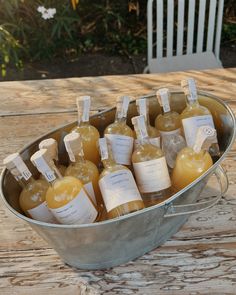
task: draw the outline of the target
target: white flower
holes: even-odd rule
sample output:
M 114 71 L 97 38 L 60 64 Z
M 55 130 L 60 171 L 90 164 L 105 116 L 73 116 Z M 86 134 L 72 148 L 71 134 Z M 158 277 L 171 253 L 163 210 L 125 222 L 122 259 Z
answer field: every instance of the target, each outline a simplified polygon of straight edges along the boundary
M 44 12 L 45 14 L 46 8 L 43 6 L 39 6 L 37 9 L 37 11 L 43 14 Z
M 56 13 L 56 9 L 55 8 L 51 8 L 47 9 L 43 6 L 39 6 L 37 9 L 37 11 L 41 13 L 41 17 L 46 20 L 49 19 L 53 18 Z
M 54 8 L 49 8 L 47 11 L 51 19 L 52 18 L 53 18 L 56 13 L 56 9 Z

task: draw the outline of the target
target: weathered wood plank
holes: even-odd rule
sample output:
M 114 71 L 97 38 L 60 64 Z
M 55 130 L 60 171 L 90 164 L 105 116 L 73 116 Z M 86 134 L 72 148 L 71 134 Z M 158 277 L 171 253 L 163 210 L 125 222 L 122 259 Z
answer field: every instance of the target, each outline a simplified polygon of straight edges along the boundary
M 77 270 L 64 265 L 56 253 L 24 222 L 18 219 L 0 202 L 0 294 L 9 294 L 26 295 L 32 293 L 45 295 L 46 294 L 90 294 L 185 294 L 235 294 L 235 278 L 236 236 L 235 232 L 236 218 L 236 206 L 231 204 L 236 202 L 236 144 L 235 144 L 223 163 L 229 177 L 230 187 L 224 199 L 218 204 L 209 210 L 191 216 L 178 233 L 163 245 L 140 258 L 134 261 L 106 271 L 87 271 Z M 93 110 L 114 105 L 117 95 L 129 93 L 135 97 L 149 93 L 152 88 L 164 85 L 178 85 L 182 77 L 191 76 L 197 79 L 200 88 L 217 95 L 229 102 L 232 109 L 236 112 L 236 69 L 201 71 L 197 71 L 162 74 L 158 75 L 146 75 L 75 78 L 70 79 L 16 82 L 2 82 L 0 90 L 0 135 L 1 139 L 0 158 L 0 169 L 2 165 L 2 159 L 8 154 L 20 149 L 26 144 L 41 135 L 60 125 L 76 120 L 76 113 L 73 114 L 75 97 L 86 93 L 94 97 Z M 214 195 L 218 188 L 214 178 L 211 182 L 211 189 L 207 191 Z M 57 114 L 53 112 L 66 112 Z
M 219 96 L 226 100 L 236 98 L 232 95 L 236 90 L 236 69 L 221 69 L 217 70 L 202 71 L 200 76 L 198 71 L 145 75 L 113 76 L 75 78 L 48 80 L 8 82 L 1 82 L 0 95 L 0 115 L 19 114 L 31 113 L 32 114 L 42 112 L 55 112 L 70 111 L 75 108 L 75 100 L 78 95 L 91 95 L 93 98 L 92 109 L 102 109 L 106 107 L 114 105 L 114 102 L 117 96 L 126 94 L 136 97 L 150 93 L 153 88 L 168 85 L 179 86 L 181 79 L 190 76 L 196 79 L 199 87 Z

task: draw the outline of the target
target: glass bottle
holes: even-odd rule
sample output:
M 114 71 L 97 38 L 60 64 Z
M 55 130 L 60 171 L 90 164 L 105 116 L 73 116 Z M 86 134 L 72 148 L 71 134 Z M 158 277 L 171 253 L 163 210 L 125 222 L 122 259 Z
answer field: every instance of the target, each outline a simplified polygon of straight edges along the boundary
M 53 159 L 56 166 L 59 170 L 62 176 L 63 175 L 64 175 L 66 168 L 64 165 L 59 164 L 58 157 L 58 145 L 56 140 L 52 138 L 49 138 L 44 140 L 39 143 L 39 149 L 47 149 L 50 154 L 51 159 Z M 40 178 L 44 179 L 44 177 L 41 173 Z
M 89 96 L 82 96 L 77 99 L 78 119 L 78 126 L 77 126 L 70 131 L 74 132 L 73 131 L 80 133 L 82 140 L 84 155 L 85 159 L 86 159 L 93 162 L 94 164 L 98 165 L 100 160 L 98 145 L 97 143 L 100 136 L 100 135 L 98 131 L 94 126 L 90 124 L 89 119 L 89 115 L 91 103 L 91 97 Z
M 66 149 L 68 153 L 71 163 L 68 167 L 65 172 L 65 176 L 73 176 L 77 178 L 81 181 L 84 186 L 84 188 L 88 194 L 95 204 L 101 206 L 103 203 L 98 183 L 99 177 L 99 172 L 97 166 L 92 162 L 84 158 L 84 154 L 83 149 L 81 137 L 79 133 L 73 132 L 64 137 L 64 141 Z
M 27 216 L 39 221 L 50 223 L 56 223 L 56 220 L 48 208 L 45 199 L 46 193 L 48 189 L 48 183 L 44 180 L 38 179 L 40 180 L 35 180 L 32 175 L 30 171 L 22 159 L 19 153 L 14 153 L 5 158 L 3 162 L 6 167 L 14 177 L 22 188 L 19 198 L 19 203 L 21 208 L 26 215 Z
M 178 113 L 171 110 L 169 101 L 170 95 L 168 88 L 160 88 L 156 93 L 157 98 L 162 109 L 162 114 L 158 115 L 155 122 L 156 128 L 160 130 L 162 141 L 162 149 L 164 152 L 168 166 L 173 169 L 175 162 L 176 158 L 179 151 L 187 145 L 183 137 L 180 133 L 181 129 L 181 121 L 180 116 Z
M 170 196 L 171 192 L 171 183 L 167 166 L 165 157 L 161 149 L 151 144 L 148 135 L 144 116 L 137 116 L 132 118 L 132 122 L 138 139 L 140 143 L 139 147 L 134 151 L 132 156 L 132 160 L 136 181 L 140 192 L 141 192 L 145 205 L 145 206 L 149 206 L 154 205 L 164 200 Z
M 111 146 L 113 156 L 116 163 L 126 165 L 131 165 L 131 157 L 133 149 L 134 137 L 134 133 L 132 129 L 126 124 L 127 114 L 130 98 L 127 96 L 123 96 L 117 99 L 117 106 L 115 119 L 114 123 L 107 126 L 104 132 L 104 136 L 108 139 L 109 143 Z
M 210 126 L 203 126 L 198 129 L 196 138 L 195 143 L 193 147 L 186 147 L 180 151 L 177 157 L 175 166 L 172 172 L 172 185 L 176 190 L 180 190 L 189 184 L 201 175 L 214 164 L 210 155 L 207 151 L 216 138 L 216 130 Z
M 46 201 L 48 207 L 59 223 L 66 224 L 78 224 L 91 223 L 95 221 L 97 217 L 98 213 L 93 202 L 84 190 L 82 182 L 75 177 L 69 176 L 62 177 L 59 171 L 56 167 L 53 161 L 50 157 L 46 149 L 41 149 L 32 155 L 31 159 L 32 163 L 36 166 L 39 172 L 43 174 L 45 178 L 50 184 L 46 194 Z
M 145 98 L 141 98 L 136 100 L 136 103 L 139 115 L 143 115 L 145 117 L 146 127 L 147 125 L 147 130 L 150 142 L 158 147 L 160 147 L 160 134 L 158 130 L 154 127 L 150 125 L 149 114 L 149 104 L 147 99 Z M 137 147 L 138 143 L 138 141 L 136 137 L 135 144 L 135 148 Z
M 113 158 L 110 146 L 106 139 L 107 138 L 100 138 L 99 143 L 101 158 L 104 168 L 99 178 L 99 184 L 100 188 L 103 198 L 107 213 L 108 218 L 113 218 L 121 216 L 144 208 L 144 204 L 139 192 L 132 174 L 130 170 L 125 166 L 116 163 Z
M 190 78 L 191 79 L 182 80 L 181 85 L 186 96 L 186 102 L 187 106 L 181 114 L 181 119 L 186 141 L 188 147 L 193 147 L 196 138 L 197 130 L 200 126 L 208 125 L 215 129 L 212 115 L 210 111 L 205 107 L 199 104 L 197 91 L 196 84 L 194 79 Z M 214 144 L 213 142 L 211 147 L 210 147 L 209 151 L 212 156 L 219 156 L 220 154 L 217 138 L 216 136 Z

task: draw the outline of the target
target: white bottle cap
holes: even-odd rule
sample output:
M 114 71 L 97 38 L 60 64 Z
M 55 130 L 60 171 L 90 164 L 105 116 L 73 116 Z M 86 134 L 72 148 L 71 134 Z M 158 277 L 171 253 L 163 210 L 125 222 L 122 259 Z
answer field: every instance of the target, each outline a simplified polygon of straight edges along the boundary
M 117 115 L 119 119 L 126 118 L 127 116 L 128 109 L 130 101 L 130 98 L 127 96 L 122 96 L 118 98 L 116 102 L 117 104 Z
M 137 138 L 140 139 L 140 138 L 143 139 L 148 137 L 147 129 L 146 126 L 145 117 L 142 115 L 138 116 L 136 116 L 131 119 L 132 123 L 134 126 L 134 128 L 136 132 Z
M 197 100 L 197 89 L 195 80 L 193 78 L 189 78 L 187 79 L 183 79 L 181 82 L 181 87 L 182 87 L 184 92 L 188 99 L 189 100 L 193 101 Z
M 47 149 L 50 154 L 51 158 L 57 161 L 58 159 L 58 145 L 56 140 L 52 138 L 51 138 L 43 140 L 39 144 L 39 149 Z
M 55 173 L 53 169 L 51 168 L 49 163 L 52 161 L 50 154 L 47 149 L 41 149 L 33 154 L 30 159 L 31 161 L 38 170 L 46 179 L 46 180 L 50 182 L 56 179 Z
M 148 106 L 148 102 L 147 102 L 146 98 L 141 98 L 136 100 L 136 104 L 138 109 L 139 115 L 141 115 L 145 116 L 145 119 L 147 119 Z
M 170 105 L 169 100 L 170 94 L 168 89 L 166 88 L 163 88 L 159 89 L 156 93 L 157 98 L 160 105 L 163 109 L 163 110 L 165 113 L 170 111 Z
M 76 162 L 75 155 L 85 156 L 84 155 L 81 138 L 80 134 L 77 132 L 72 132 L 70 133 L 64 137 L 64 139 L 65 147 L 68 153 L 69 157 L 72 162 Z
M 101 160 L 107 160 L 109 157 L 108 144 L 106 139 L 105 137 L 103 138 L 99 138 L 99 146 L 101 158 Z
M 202 149 L 207 150 L 208 150 L 212 143 L 215 143 L 216 141 L 217 134 L 215 129 L 210 126 L 206 125 L 207 126 L 202 126 L 198 128 L 196 136 L 195 145 L 194 143 L 193 150 L 197 153 L 199 153 Z
M 30 171 L 22 159 L 19 153 L 13 153 L 5 158 L 3 161 L 3 163 L 6 167 L 17 180 L 23 178 L 26 180 L 28 180 L 32 175 Z
M 85 122 L 89 122 L 89 115 L 91 103 L 91 97 L 89 96 L 80 96 L 82 97 L 78 97 L 76 101 L 78 112 L 78 123 L 80 123 L 80 121 Z

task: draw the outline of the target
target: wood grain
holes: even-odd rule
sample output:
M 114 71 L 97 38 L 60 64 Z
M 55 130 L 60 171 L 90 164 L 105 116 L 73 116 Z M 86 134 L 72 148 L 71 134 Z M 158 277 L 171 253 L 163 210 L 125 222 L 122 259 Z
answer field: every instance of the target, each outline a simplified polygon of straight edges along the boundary
M 124 265 L 103 271 L 86 271 L 74 269 L 64 264 L 53 249 L 32 230 L 29 225 L 18 219 L 0 201 L 0 294 L 27 295 L 33 293 L 43 295 L 86 294 L 178 294 L 236 294 L 236 169 L 236 144 L 223 162 L 228 175 L 230 186 L 225 198 L 211 209 L 191 216 L 178 233 L 163 245 L 138 259 Z M 2 82 L 0 89 L 0 135 L 1 139 L 0 156 L 0 167 L 2 167 L 2 159 L 8 154 L 20 149 L 30 141 L 58 126 L 76 120 L 74 100 L 77 95 L 88 94 L 94 96 L 93 111 L 112 105 L 119 94 L 130 94 L 136 97 L 150 92 L 152 88 L 162 85 L 178 85 L 181 78 L 188 76 L 196 77 L 199 87 L 224 98 L 236 113 L 236 69 L 184 72 L 154 75 L 113 76 L 78 78 L 55 80 L 8 82 Z M 214 194 L 218 191 L 216 180 L 212 178 L 209 188 L 205 193 Z

